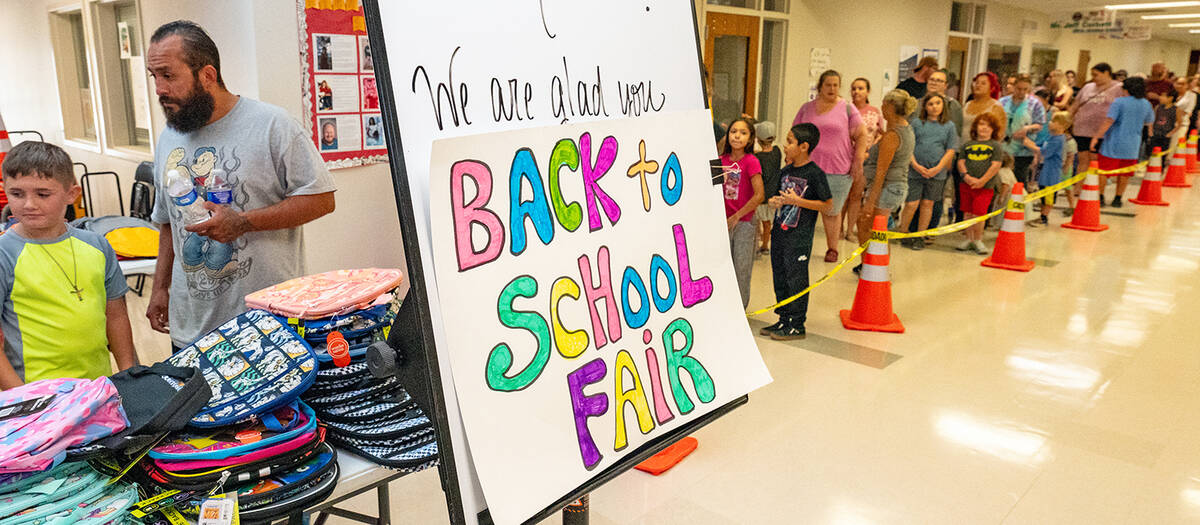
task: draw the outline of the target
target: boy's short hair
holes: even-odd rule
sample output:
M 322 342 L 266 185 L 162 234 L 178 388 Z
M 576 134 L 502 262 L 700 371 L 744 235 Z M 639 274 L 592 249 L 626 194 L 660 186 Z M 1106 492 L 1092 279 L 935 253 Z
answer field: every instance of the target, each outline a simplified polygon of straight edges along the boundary
M 66 187 L 70 187 L 76 184 L 72 162 L 70 156 L 61 148 L 51 143 L 26 141 L 20 143 L 12 148 L 4 158 L 2 169 L 3 178 L 7 180 L 27 176 L 35 176 L 56 180 Z
M 802 123 L 794 126 L 790 130 L 798 144 L 808 144 L 808 152 L 811 153 L 818 146 L 820 139 L 820 132 L 816 125 L 809 123 Z
M 1072 124 L 1072 118 L 1069 112 L 1064 111 L 1060 111 L 1053 114 L 1050 121 L 1058 123 L 1062 126 L 1064 130 L 1069 128 Z
M 1179 95 L 1176 89 L 1172 87 L 1170 90 L 1162 94 L 1170 97 L 1173 99 L 1177 99 Z

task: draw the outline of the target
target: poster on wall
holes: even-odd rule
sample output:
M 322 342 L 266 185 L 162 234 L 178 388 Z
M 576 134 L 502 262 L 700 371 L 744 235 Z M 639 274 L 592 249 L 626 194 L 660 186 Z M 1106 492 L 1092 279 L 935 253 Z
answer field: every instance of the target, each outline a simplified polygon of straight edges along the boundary
M 811 48 L 810 55 L 810 62 L 808 90 L 808 101 L 816 100 L 819 88 L 818 83 L 821 74 L 825 71 L 831 69 L 832 65 L 830 48 L 824 47 Z
M 470 330 L 448 330 L 446 340 L 467 437 L 489 508 L 497 523 L 519 523 L 645 443 L 768 383 L 770 378 L 747 325 L 729 253 L 722 187 L 710 184 L 711 116 L 703 109 L 642 117 L 491 133 L 434 141 L 430 170 L 430 200 L 433 249 L 443 321 L 449 327 L 470 318 Z
M 301 40 L 303 75 L 303 104 L 306 120 L 311 127 L 313 139 L 328 169 L 338 169 L 388 161 L 371 50 L 362 9 L 357 0 L 298 0 L 299 36 Z
M 920 49 L 916 46 L 900 46 L 898 73 L 896 81 L 901 82 L 911 77 L 916 67 L 920 57 L 919 52 Z
M 675 396 L 666 348 L 674 349 L 677 364 L 686 345 L 684 321 L 692 325 L 692 347 L 709 344 L 707 338 L 734 337 L 737 355 L 755 354 L 739 365 L 753 371 L 760 361 L 746 327 L 719 337 L 692 319 L 730 307 L 727 235 L 721 223 L 721 188 L 710 185 L 708 161 L 717 157 L 702 84 L 696 21 L 691 0 L 664 0 L 642 5 L 622 2 L 505 2 L 464 0 L 449 10 L 443 4 L 417 0 L 366 1 L 373 42 L 379 48 L 374 65 L 384 127 L 398 132 L 383 138 L 390 144 L 401 213 L 407 246 L 416 246 L 414 288 L 425 300 L 405 302 L 430 313 L 421 319 L 427 357 L 437 362 L 436 388 L 444 396 L 445 434 L 453 441 L 439 469 L 449 493 L 452 520 L 458 507 L 464 522 L 518 523 L 559 513 L 563 505 L 637 462 L 638 455 L 649 453 L 719 417 L 747 398 L 713 408 L 764 378 L 752 373 L 724 385 L 724 358 L 694 355 L 714 381 L 694 383 L 687 369 L 674 368 L 684 392 Z M 475 462 L 491 469 L 505 461 L 489 443 L 494 439 L 514 443 L 514 436 L 525 436 L 520 455 L 552 444 L 556 459 L 571 458 L 547 471 L 530 467 L 507 473 L 507 485 L 537 487 L 511 498 L 492 472 L 485 482 Z M 509 426 L 504 437 L 479 434 L 489 423 L 478 414 L 496 406 L 509 415 L 523 403 L 550 417 L 532 427 Z M 500 249 L 497 260 L 458 272 L 459 241 L 445 231 L 445 210 L 455 210 L 455 197 L 474 207 L 468 217 L 485 223 L 451 231 L 463 239 L 464 257 L 478 263 Z M 477 318 L 443 303 L 443 277 L 452 291 L 477 284 L 475 309 L 491 307 L 491 317 Z M 688 247 L 688 309 L 674 225 L 679 224 Z M 649 302 L 631 298 L 626 316 L 620 295 L 638 290 L 626 266 L 641 274 Z M 488 196 L 475 192 L 486 177 L 479 171 L 453 171 L 454 166 L 475 169 L 485 163 L 495 177 Z M 725 240 L 700 250 L 697 227 L 719 233 Z M 634 366 L 653 420 L 647 420 L 634 391 Z M 552 292 L 561 299 L 554 308 L 564 332 L 555 337 L 549 303 Z M 660 176 L 669 172 L 667 192 L 683 191 L 675 205 L 665 202 Z M 626 420 L 626 446 L 616 446 L 616 413 Z M 573 276 L 580 289 L 578 300 L 562 295 L 569 285 L 557 278 Z M 508 283 L 526 274 L 542 286 L 529 297 L 527 278 L 507 291 Z M 513 328 L 537 315 L 551 330 Z M 724 327 L 745 323 L 739 299 Z M 438 246 L 451 252 L 435 257 L 434 213 L 440 214 Z M 515 226 L 525 233 L 521 255 L 512 253 Z M 591 433 L 596 449 L 581 449 L 581 428 Z M 584 283 L 578 264 L 585 253 L 592 273 Z M 647 225 L 630 236 L 634 224 L 644 219 L 656 229 L 651 239 Z M 480 368 L 479 355 L 499 391 L 492 390 Z M 655 353 L 657 380 L 651 377 L 648 349 Z M 594 305 L 604 335 L 594 329 L 590 304 Z M 553 220 L 554 238 L 545 240 L 545 219 Z M 586 300 L 606 289 L 612 289 L 611 299 Z M 609 267 L 608 283 L 600 285 L 602 262 Z M 491 216 L 502 222 L 503 242 L 498 236 Z M 532 209 L 550 203 L 553 217 Z M 578 415 L 572 405 L 572 390 L 582 402 Z M 499 300 L 514 314 L 500 318 Z M 671 297 L 668 273 L 673 274 L 677 292 Z M 659 302 L 649 295 L 652 273 Z M 662 389 L 661 406 L 653 394 L 656 382 Z M 458 190 L 447 186 L 455 178 L 465 183 Z M 617 288 L 627 279 L 629 292 Z M 616 372 L 623 378 L 617 393 Z M 491 520 L 478 516 L 486 508 Z

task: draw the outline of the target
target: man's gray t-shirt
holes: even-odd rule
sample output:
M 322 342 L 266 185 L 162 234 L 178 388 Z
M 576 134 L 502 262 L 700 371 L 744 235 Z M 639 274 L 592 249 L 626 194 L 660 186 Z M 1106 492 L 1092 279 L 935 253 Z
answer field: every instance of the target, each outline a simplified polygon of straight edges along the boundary
M 225 170 L 226 180 L 233 190 L 232 209 L 246 211 L 272 206 L 291 196 L 327 193 L 335 190 L 332 179 L 313 143 L 310 135 L 281 108 L 241 96 L 230 112 L 217 121 L 191 133 L 181 133 L 169 127 L 163 131 L 156 146 L 155 181 L 157 196 L 152 221 L 159 224 L 170 223 L 175 259 L 170 287 L 170 334 L 174 345 L 184 346 L 246 309 L 244 299 L 247 294 L 304 274 L 305 267 L 302 229 L 296 228 L 248 233 L 230 244 L 225 244 L 185 231 L 180 212 L 165 192 L 166 173 L 171 169 L 190 175 L 199 187 L 207 183 L 209 174 L 218 163 Z

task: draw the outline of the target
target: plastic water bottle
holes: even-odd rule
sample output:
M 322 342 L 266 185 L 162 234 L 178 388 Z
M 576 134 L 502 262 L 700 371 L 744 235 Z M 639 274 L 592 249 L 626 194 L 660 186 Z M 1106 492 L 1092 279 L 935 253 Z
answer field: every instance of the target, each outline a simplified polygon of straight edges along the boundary
M 179 207 L 185 225 L 197 224 L 209 218 L 210 214 L 203 206 L 193 182 L 190 177 L 182 175 L 178 170 L 172 169 L 167 172 L 166 187 L 167 192 L 174 204 Z
M 219 167 L 215 167 L 211 172 L 208 178 L 207 185 L 207 200 L 215 204 L 224 205 L 229 205 L 232 201 L 232 187 L 227 183 L 225 171 Z

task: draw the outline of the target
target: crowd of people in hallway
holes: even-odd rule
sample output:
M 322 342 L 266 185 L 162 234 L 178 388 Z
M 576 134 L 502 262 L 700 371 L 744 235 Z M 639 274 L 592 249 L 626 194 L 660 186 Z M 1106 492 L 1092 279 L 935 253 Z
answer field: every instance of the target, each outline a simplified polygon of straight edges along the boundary
M 722 167 L 731 252 L 744 307 L 749 305 L 751 273 L 756 255 L 770 254 L 777 300 L 789 298 L 809 287 L 808 261 L 813 251 L 816 219 L 819 215 L 825 234 L 824 263 L 841 262 L 840 239 L 867 242 L 875 216 L 890 216 L 889 230 L 912 232 L 987 214 L 1004 204 L 1017 183 L 1028 193 L 1059 184 L 1095 161 L 1102 172 L 1127 169 L 1148 158 L 1156 147 L 1165 152 L 1197 126 L 1200 76 L 1178 77 L 1161 62 L 1153 63 L 1148 74 L 1128 74 L 1101 61 L 1090 68 L 1090 80 L 1078 82 L 1076 72 L 1054 70 L 1037 79 L 1025 74 L 978 73 L 962 89 L 933 57 L 924 57 L 909 77 L 873 105 L 870 80 L 856 77 L 844 91 L 842 74 L 832 69 L 819 75 L 815 97 L 801 106 L 779 142 L 774 122 L 757 122 L 747 114 L 729 123 L 713 123 Z M 807 297 L 777 310 L 780 321 L 761 330 L 761 335 L 784 340 L 804 337 Z M 1100 205 L 1120 208 L 1133 171 L 1100 178 Z M 986 255 L 990 252 L 983 240 L 985 228 L 1000 228 L 1000 219 L 968 227 L 956 249 Z M 1055 203 L 1055 193 L 1042 199 L 1030 227 L 1048 226 Z M 1080 190 L 1078 184 L 1056 192 L 1068 199 L 1062 215 L 1070 218 Z M 922 250 L 932 239 L 922 237 L 902 240 L 909 249 Z M 1115 192 L 1106 199 L 1108 179 L 1115 179 Z

